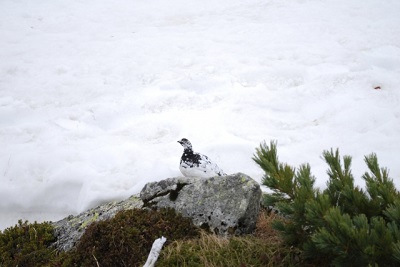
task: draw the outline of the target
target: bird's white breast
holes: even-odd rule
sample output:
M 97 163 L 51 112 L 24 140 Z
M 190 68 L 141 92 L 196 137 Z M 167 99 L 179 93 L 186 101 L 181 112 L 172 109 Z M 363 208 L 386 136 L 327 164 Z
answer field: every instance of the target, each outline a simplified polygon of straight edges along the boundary
M 207 166 L 191 167 L 186 164 L 183 162 L 182 162 L 179 167 L 180 170 L 183 175 L 187 177 L 197 177 L 206 178 L 213 177 L 218 175 L 213 169 L 209 168 L 207 168 Z

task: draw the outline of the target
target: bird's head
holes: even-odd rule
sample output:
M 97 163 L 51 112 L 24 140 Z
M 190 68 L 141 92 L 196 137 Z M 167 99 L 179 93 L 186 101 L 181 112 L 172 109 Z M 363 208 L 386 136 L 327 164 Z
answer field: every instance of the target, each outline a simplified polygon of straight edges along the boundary
M 185 138 L 183 138 L 179 141 L 177 142 L 179 143 L 185 148 L 183 149 L 187 149 L 192 150 L 192 146 L 189 140 Z

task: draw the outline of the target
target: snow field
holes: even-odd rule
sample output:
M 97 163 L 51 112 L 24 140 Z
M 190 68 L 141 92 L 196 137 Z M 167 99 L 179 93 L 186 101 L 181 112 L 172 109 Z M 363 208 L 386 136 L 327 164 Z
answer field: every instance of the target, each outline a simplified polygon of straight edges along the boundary
M 326 180 L 326 166 L 321 158 L 322 150 L 339 147 L 341 154 L 353 155 L 353 171 L 357 184 L 362 185 L 361 175 L 367 170 L 362 157 L 376 151 L 382 166 L 389 167 L 391 176 L 400 189 L 400 165 L 397 158 L 400 142 L 400 2 L 394 0 L 382 1 L 256 0 L 187 1 L 179 0 L 56 1 L 44 0 L 39 2 L 3 0 L 0 4 L 0 211 L 0 229 L 15 224 L 18 219 L 41 220 L 57 220 L 107 201 L 123 199 L 141 190 L 145 183 L 180 175 L 178 166 L 182 148 L 176 141 L 184 137 L 190 139 L 195 150 L 208 155 L 227 173 L 243 172 L 261 182 L 262 172 L 250 159 L 261 141 L 277 140 L 280 160 L 295 166 L 309 162 L 319 187 L 324 187 Z

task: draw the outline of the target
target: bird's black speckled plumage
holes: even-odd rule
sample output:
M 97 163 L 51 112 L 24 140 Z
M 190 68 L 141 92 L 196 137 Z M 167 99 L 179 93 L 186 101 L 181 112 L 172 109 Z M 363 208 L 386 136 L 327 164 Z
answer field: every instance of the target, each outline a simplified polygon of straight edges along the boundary
M 178 142 L 184 147 L 184 151 L 181 158 L 180 163 L 180 170 L 184 176 L 189 176 L 206 177 L 221 176 L 226 175 L 218 166 L 217 164 L 213 162 L 205 155 L 199 153 L 193 152 L 192 146 L 189 140 L 185 138 L 184 138 L 179 141 Z

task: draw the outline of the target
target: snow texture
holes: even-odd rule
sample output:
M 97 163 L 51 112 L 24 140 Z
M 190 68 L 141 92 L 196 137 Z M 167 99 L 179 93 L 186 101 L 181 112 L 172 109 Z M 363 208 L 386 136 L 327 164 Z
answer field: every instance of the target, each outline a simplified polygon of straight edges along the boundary
M 357 184 L 363 186 L 361 176 L 366 169 L 363 156 L 375 151 L 382 166 L 387 166 L 396 185 L 400 187 L 400 166 L 398 158 L 400 145 L 400 0 L 338 0 L 334 1 L 312 0 L 117 0 L 113 1 L 47 0 L 38 1 L 18 0 L 1 0 L 0 8 L 0 229 L 13 225 L 20 219 L 54 221 L 111 200 L 121 200 L 140 191 L 146 183 L 180 175 L 179 164 L 182 148 L 176 141 L 184 135 L 228 173 L 243 172 L 261 182 L 263 173 L 250 158 L 261 141 L 277 140 L 280 160 L 295 166 L 309 161 L 319 187 L 324 187 L 327 179 L 326 165 L 321 158 L 323 149 L 340 148 L 341 153 L 353 156 L 353 171 Z

